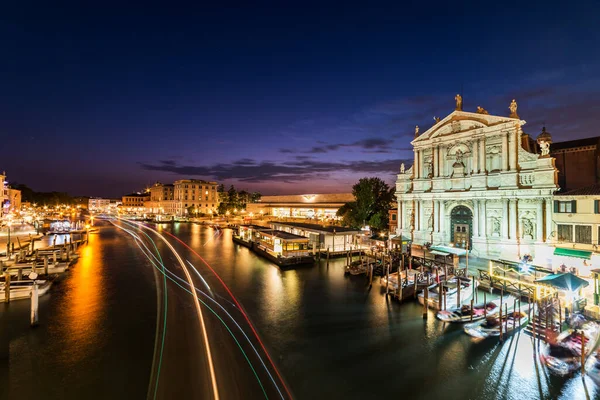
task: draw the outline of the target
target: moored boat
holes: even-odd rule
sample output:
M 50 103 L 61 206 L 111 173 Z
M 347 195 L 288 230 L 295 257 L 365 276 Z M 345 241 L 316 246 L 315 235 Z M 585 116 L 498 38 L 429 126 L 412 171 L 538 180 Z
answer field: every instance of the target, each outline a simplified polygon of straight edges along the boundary
M 491 337 L 499 337 L 501 328 L 504 335 L 510 334 L 524 326 L 530 321 L 527 313 L 520 311 L 509 311 L 507 315 L 502 315 L 502 318 L 497 314 L 490 315 L 486 318 L 476 322 L 467 324 L 464 327 L 464 331 L 471 336 L 480 339 Z
M 498 309 L 496 302 L 489 302 L 487 303 L 474 305 L 472 309 L 469 304 L 462 305 L 461 307 L 453 307 L 447 310 L 438 311 L 437 318 L 444 322 L 456 322 L 460 323 L 465 322 L 478 321 L 486 317 L 486 315 L 495 313 Z
M 474 288 L 470 280 L 457 278 L 456 277 L 441 283 L 436 283 L 426 288 L 428 292 L 427 304 L 429 308 L 439 309 L 439 296 L 445 293 L 447 306 L 457 304 L 458 290 L 458 285 L 460 285 L 460 296 L 459 303 L 461 304 L 472 296 Z M 418 294 L 418 300 L 421 305 L 424 305 L 425 301 L 425 296 L 424 291 Z M 440 288 L 442 288 L 442 292 L 440 292 Z M 477 281 L 474 285 L 477 286 Z
M 26 299 L 31 297 L 33 286 L 34 281 L 30 280 L 23 280 L 19 281 L 10 281 L 10 300 Z M 51 281 L 41 280 L 37 280 L 38 288 L 38 296 L 45 294 L 49 289 L 52 283 Z M 5 297 L 6 283 L 4 282 L 0 282 L 0 300 L 4 301 Z
M 559 335 L 554 343 L 548 343 L 541 352 L 540 356 L 550 371 L 555 374 L 561 376 L 565 376 L 570 374 L 581 368 L 581 357 L 583 352 L 585 357 L 589 356 L 596 345 L 600 332 L 600 325 L 594 322 L 587 322 L 579 329 L 569 329 Z

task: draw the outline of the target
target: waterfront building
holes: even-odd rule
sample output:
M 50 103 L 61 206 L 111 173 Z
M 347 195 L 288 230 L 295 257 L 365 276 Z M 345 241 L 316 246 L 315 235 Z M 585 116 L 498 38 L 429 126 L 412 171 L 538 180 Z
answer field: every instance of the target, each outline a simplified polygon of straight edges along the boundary
M 594 184 L 589 186 L 554 195 L 553 230 L 552 234 L 556 242 L 554 253 L 553 266 L 554 270 L 567 270 L 585 277 L 592 277 L 591 270 L 600 266 L 600 254 L 598 254 L 598 247 L 600 243 L 600 184 Z
M 317 249 L 328 250 L 333 253 L 340 252 L 345 252 L 357 247 L 358 241 L 358 237 L 363 233 L 359 230 L 340 226 L 324 226 L 316 224 L 293 222 L 272 222 L 271 225 L 275 230 L 287 232 L 296 235 L 305 237 L 309 239 L 309 244 L 312 249 Z
M 111 203 L 111 199 L 101 198 L 89 198 L 88 201 L 88 208 L 90 211 L 99 212 L 104 212 L 108 210 Z
M 164 215 L 162 214 L 172 215 L 176 215 L 177 207 L 174 198 L 174 185 L 170 184 L 163 184 L 158 182 L 150 187 L 150 200 L 145 202 L 144 205 L 148 214 Z
M 19 211 L 21 207 L 21 191 L 16 189 L 12 189 L 6 179 L 6 172 L 2 172 L 0 175 L 0 217 L 13 211 Z
M 121 212 L 124 212 L 128 214 L 134 214 L 139 215 L 145 213 L 145 203 L 150 200 L 150 191 L 142 193 L 133 193 L 123 196 L 122 197 L 122 203 L 120 207 Z
M 12 211 L 19 211 L 21 208 L 21 191 L 16 189 L 14 189 L 9 187 L 8 192 L 9 210 Z
M 216 214 L 220 202 L 217 190 L 218 182 L 211 182 L 202 180 L 188 179 L 178 180 L 174 182 L 174 198 L 176 202 L 176 215 L 181 216 L 187 215 L 191 213 L 196 214 Z
M 402 164 L 396 183 L 396 192 L 398 203 L 398 235 L 409 236 L 415 244 L 449 245 L 471 249 L 473 254 L 480 257 L 511 260 L 518 260 L 525 254 L 533 255 L 535 264 L 549 267 L 552 262 L 552 195 L 558 187 L 557 176 L 558 172 L 548 151 L 552 142 L 550 134 L 544 130 L 537 138 L 542 154 L 527 151 L 535 149 L 530 138 L 522 131 L 526 121 L 519 118 L 515 100 L 510 105 L 509 117 L 489 115 L 481 106 L 476 112 L 462 111 L 462 97 L 456 96 L 457 104 L 455 110 L 421 134 L 417 127 L 412 145 L 414 152 L 414 165 L 406 170 Z
M 600 137 L 591 137 L 587 138 L 553 143 L 551 151 L 551 156 L 555 158 L 558 171 L 558 184 L 560 188 L 560 192 L 564 192 L 589 186 L 600 183 Z
M 247 204 L 246 212 L 255 215 L 271 215 L 276 217 L 306 219 L 325 220 L 334 220 L 338 219 L 337 212 L 344 204 L 355 200 L 352 193 L 339 193 L 337 194 L 316 194 L 294 195 L 270 196 L 262 196 L 258 202 Z

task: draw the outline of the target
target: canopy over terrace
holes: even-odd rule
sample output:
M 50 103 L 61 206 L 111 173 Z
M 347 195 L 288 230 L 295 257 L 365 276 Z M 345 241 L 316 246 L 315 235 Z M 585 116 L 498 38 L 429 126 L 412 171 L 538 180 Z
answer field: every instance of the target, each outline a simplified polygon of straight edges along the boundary
M 331 226 L 324 226 L 316 224 L 293 222 L 272 222 L 272 227 L 277 230 L 291 233 L 308 238 L 312 247 L 325 250 L 328 249 L 332 252 L 344 252 L 356 247 L 357 243 L 356 236 L 362 234 L 361 230 L 339 226 L 329 225 Z
M 551 274 L 544 277 L 536 280 L 535 282 L 549 285 L 560 290 L 563 290 L 572 292 L 576 292 L 585 287 L 589 286 L 589 282 L 571 273 L 560 273 L 556 274 Z

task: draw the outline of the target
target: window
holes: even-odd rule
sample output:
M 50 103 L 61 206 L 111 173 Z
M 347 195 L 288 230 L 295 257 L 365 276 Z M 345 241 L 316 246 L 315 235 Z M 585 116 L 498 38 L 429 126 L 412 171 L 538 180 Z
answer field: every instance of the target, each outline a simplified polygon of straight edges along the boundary
M 557 225 L 558 229 L 558 240 L 564 242 L 573 242 L 573 232 L 572 225 L 559 225 L 561 224 Z
M 600 214 L 600 200 L 594 200 L 594 213 L 599 214 Z
M 576 207 L 577 201 L 575 200 L 571 200 L 573 201 L 554 201 L 554 212 L 559 213 L 576 213 Z
M 587 244 L 591 244 L 592 242 L 591 231 L 592 233 L 591 226 L 580 225 L 576 225 L 578 226 L 575 226 L 575 241 L 576 243 Z
M 392 221 L 396 221 L 397 219 L 397 215 L 396 214 L 392 214 Z

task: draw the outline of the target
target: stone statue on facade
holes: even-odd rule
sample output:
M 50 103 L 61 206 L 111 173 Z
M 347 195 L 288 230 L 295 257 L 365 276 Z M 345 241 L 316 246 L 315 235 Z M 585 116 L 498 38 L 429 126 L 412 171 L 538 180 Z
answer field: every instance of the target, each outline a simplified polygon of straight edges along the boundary
M 415 215 L 414 210 L 412 210 L 410 216 L 410 225 L 411 229 L 414 229 L 415 227 Z
M 456 159 L 456 163 L 463 163 L 463 152 L 459 149 L 458 149 L 455 154 Z
M 415 137 L 416 139 L 419 135 L 419 128 L 418 124 L 415 128 Z
M 400 169 L 400 173 L 404 174 L 405 172 L 405 167 L 404 163 L 401 163 Z
M 429 216 L 428 221 L 428 227 L 431 232 L 433 229 L 433 214 L 432 212 Z
M 499 218 L 495 217 L 492 217 L 492 234 L 495 235 L 500 236 L 500 232 L 501 226 Z
M 462 96 L 459 94 L 458 93 L 455 97 L 456 102 L 456 106 L 455 110 L 458 111 L 462 111 L 462 107 L 463 101 Z
M 533 224 L 530 219 L 525 218 L 522 220 L 523 232 L 523 237 L 527 237 L 528 236 L 532 238 L 533 238 L 533 231 L 534 229 Z
M 514 98 L 509 106 L 510 113 L 509 117 L 514 118 L 519 118 L 517 111 L 518 106 L 516 101 Z
M 480 106 L 477 106 L 477 108 L 476 112 L 479 114 L 489 115 L 489 112 Z
M 546 127 L 543 127 L 542 131 L 537 137 L 537 142 L 540 148 L 541 152 L 541 157 L 545 158 L 550 156 L 550 146 L 552 142 L 552 138 L 550 133 L 546 131 Z

